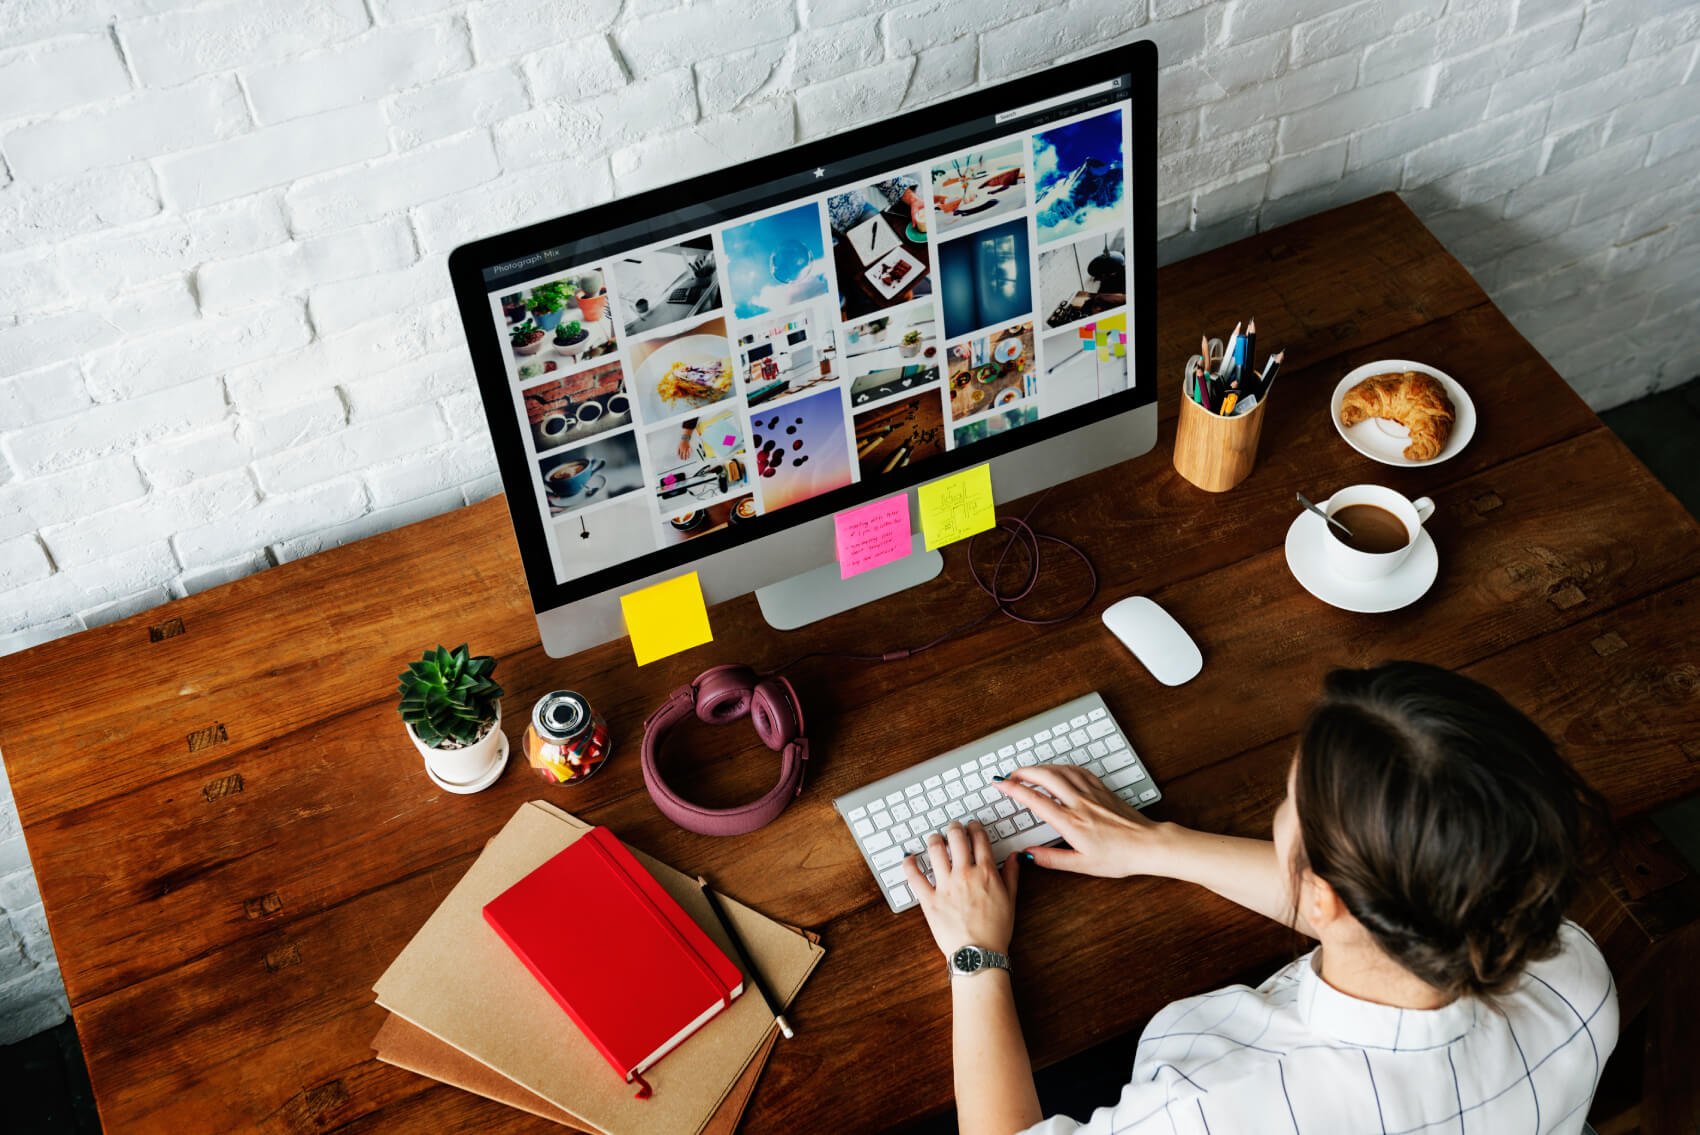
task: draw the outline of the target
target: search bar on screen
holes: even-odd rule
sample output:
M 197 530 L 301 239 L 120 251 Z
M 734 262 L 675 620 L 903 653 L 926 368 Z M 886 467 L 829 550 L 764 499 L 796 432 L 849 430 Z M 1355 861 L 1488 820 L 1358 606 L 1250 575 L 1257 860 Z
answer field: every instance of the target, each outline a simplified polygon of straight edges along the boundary
M 1001 124 L 1103 93 L 1123 89 L 1123 79 L 1118 77 L 1095 85 L 1011 110 L 997 113 L 994 120 L 996 124 Z

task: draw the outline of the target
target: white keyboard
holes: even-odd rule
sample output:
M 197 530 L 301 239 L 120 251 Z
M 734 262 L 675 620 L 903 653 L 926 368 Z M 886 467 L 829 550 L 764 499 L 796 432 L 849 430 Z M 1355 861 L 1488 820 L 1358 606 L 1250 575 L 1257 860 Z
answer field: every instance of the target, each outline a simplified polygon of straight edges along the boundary
M 1007 855 L 1034 845 L 1060 842 L 1059 833 L 997 790 L 991 778 L 1028 765 L 1069 762 L 1094 772 L 1120 799 L 1140 809 L 1161 799 L 1160 792 L 1096 691 L 836 798 L 834 802 L 893 912 L 905 910 L 917 902 L 905 879 L 901 859 L 922 850 L 927 833 L 944 829 L 951 820 L 981 819 L 999 865 Z M 931 882 L 930 861 L 923 855 L 918 863 Z

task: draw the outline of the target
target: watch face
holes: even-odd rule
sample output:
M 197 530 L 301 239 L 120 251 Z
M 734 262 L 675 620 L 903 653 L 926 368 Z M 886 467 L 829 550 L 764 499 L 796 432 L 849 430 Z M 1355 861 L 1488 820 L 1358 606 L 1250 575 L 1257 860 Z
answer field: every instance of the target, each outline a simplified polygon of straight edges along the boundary
M 953 961 L 954 967 L 958 972 L 973 973 L 981 967 L 981 959 L 979 951 L 972 947 L 963 947 L 956 952 Z

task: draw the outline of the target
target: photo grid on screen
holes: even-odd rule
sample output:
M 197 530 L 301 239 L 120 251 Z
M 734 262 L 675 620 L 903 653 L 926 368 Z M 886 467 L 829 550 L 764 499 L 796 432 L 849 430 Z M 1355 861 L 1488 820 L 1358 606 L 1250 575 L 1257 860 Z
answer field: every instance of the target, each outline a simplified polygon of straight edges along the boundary
M 870 482 L 942 454 L 1129 388 L 1128 241 L 1132 217 L 1127 175 L 1130 123 L 1124 106 L 1112 105 L 915 162 L 706 228 L 490 291 L 490 311 L 505 339 L 504 358 L 557 580 L 561 584 L 851 484 Z

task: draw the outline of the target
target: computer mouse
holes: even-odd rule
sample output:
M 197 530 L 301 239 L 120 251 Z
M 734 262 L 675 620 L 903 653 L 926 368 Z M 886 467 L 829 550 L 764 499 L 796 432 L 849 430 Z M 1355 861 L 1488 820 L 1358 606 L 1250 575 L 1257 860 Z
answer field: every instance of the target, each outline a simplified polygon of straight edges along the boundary
M 1133 596 L 1118 601 L 1103 611 L 1103 622 L 1160 683 L 1175 687 L 1190 680 L 1201 671 L 1203 660 L 1198 646 L 1174 618 L 1150 598 Z

